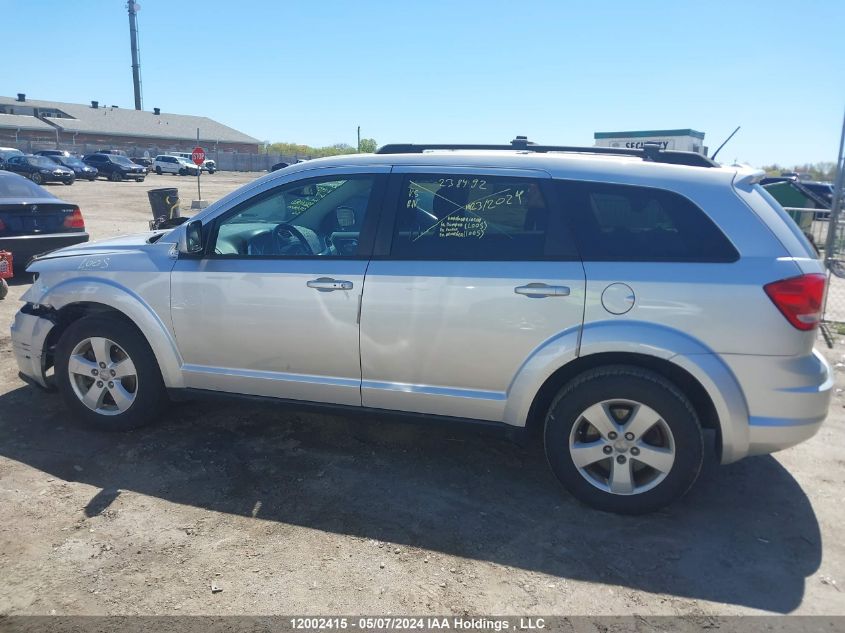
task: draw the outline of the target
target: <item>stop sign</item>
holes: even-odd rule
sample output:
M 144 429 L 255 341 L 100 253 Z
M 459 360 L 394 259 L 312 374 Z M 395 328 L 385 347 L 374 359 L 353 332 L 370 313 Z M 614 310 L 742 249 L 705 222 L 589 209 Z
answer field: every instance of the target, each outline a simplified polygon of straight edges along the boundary
M 192 160 L 196 165 L 200 166 L 204 163 L 206 156 L 204 149 L 201 147 L 195 147 L 192 153 Z

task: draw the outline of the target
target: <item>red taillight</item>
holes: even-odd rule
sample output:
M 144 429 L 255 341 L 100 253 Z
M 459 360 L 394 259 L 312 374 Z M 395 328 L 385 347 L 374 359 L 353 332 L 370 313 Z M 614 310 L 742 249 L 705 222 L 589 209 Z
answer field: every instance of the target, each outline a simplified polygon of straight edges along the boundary
M 84 229 L 85 227 L 83 216 L 80 209 L 78 207 L 73 209 L 72 213 L 65 218 L 63 225 L 65 228 L 72 229 Z
M 811 330 L 818 326 L 821 316 L 821 310 L 826 281 L 826 275 L 819 273 L 799 276 L 770 283 L 764 286 L 765 292 L 790 323 L 797 329 L 806 331 Z

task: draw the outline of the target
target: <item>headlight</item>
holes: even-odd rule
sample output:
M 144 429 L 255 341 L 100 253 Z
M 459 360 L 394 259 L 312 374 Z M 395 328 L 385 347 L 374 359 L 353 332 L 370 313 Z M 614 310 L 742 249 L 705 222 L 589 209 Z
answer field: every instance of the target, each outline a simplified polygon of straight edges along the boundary
M 38 171 L 42 174 L 50 174 L 51 172 L 49 170 L 45 169 L 41 169 Z

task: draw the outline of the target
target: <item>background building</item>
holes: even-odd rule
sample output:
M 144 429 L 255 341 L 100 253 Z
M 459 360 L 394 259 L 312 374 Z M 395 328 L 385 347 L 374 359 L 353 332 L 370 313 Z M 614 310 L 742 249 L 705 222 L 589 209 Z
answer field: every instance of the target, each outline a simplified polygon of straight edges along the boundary
M 258 154 L 260 142 L 254 138 L 207 117 L 165 113 L 154 107 L 153 112 L 101 105 L 96 100 L 87 105 L 27 99 L 23 93 L 15 97 L 0 96 L 0 146 L 10 146 L 29 152 L 58 147 L 82 154 L 106 148 L 124 149 L 130 156 L 154 155 L 171 151 L 191 151 L 197 144 L 197 132 L 199 129 L 199 142 L 211 157 L 219 153 Z
M 689 129 L 668 130 L 624 131 L 620 132 L 598 132 L 594 133 L 595 146 L 602 147 L 631 148 L 640 148 L 644 142 L 656 142 L 661 143 L 664 149 L 674 150 L 691 151 L 706 155 L 708 149 L 704 144 L 704 133 Z

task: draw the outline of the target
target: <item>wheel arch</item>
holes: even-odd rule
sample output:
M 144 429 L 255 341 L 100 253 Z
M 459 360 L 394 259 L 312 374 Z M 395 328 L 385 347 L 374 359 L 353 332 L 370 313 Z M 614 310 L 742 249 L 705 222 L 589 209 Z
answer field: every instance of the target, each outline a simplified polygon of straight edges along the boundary
M 542 431 L 545 415 L 556 395 L 565 384 L 584 372 L 599 367 L 613 365 L 626 365 L 652 371 L 673 383 L 689 398 L 703 428 L 716 431 L 717 437 L 716 446 L 719 453 L 723 444 L 721 422 L 716 405 L 707 390 L 692 373 L 670 360 L 646 354 L 627 352 L 601 352 L 578 357 L 560 367 L 547 378 L 535 395 L 528 412 L 526 422 L 526 431 L 533 436 L 538 436 Z
M 166 386 L 173 388 L 182 387 L 181 359 L 174 337 L 154 309 L 139 297 L 111 281 L 102 279 L 81 278 L 58 284 L 50 289 L 42 296 L 32 296 L 40 293 L 34 292 L 29 296 L 24 295 L 24 300 L 37 305 L 54 324 L 46 338 L 42 353 L 52 355 L 56 342 L 69 325 L 80 318 L 94 314 L 109 315 L 129 323 L 139 331 L 153 352 Z

